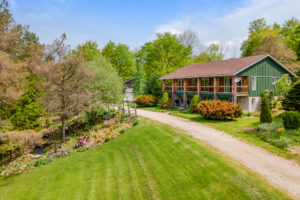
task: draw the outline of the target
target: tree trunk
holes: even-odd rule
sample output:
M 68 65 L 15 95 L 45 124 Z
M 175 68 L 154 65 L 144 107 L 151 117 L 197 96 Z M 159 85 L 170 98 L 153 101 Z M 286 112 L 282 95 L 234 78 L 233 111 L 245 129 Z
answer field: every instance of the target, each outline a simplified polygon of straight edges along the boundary
M 61 134 L 62 138 L 60 139 L 62 139 L 62 143 L 65 143 L 66 129 L 66 123 L 65 116 L 62 116 L 62 136 Z

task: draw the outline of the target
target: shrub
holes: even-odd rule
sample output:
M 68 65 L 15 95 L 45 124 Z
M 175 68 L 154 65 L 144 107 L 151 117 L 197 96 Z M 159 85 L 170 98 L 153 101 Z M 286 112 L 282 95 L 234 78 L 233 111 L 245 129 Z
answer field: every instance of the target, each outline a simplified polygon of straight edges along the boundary
M 271 111 L 268 97 L 267 96 L 265 93 L 263 93 L 262 98 L 261 106 L 260 123 L 271 123 L 272 121 Z
M 270 132 L 275 131 L 280 128 L 282 128 L 282 125 L 278 123 L 274 122 L 270 123 L 263 123 L 258 126 L 258 131 L 263 131 Z
M 50 156 L 45 158 L 42 158 L 38 160 L 35 161 L 34 166 L 36 167 L 40 166 L 45 165 L 51 162 L 57 158 L 55 155 Z
M 289 143 L 288 140 L 282 137 L 278 139 L 274 139 L 270 141 L 271 144 L 275 146 L 283 149 L 288 147 Z
M 198 113 L 198 111 L 197 106 L 199 102 L 199 98 L 198 95 L 194 95 L 189 106 L 189 112 L 194 113 Z
M 101 119 L 99 115 L 100 114 L 98 110 L 96 109 L 91 109 L 90 111 L 86 111 L 85 113 L 85 117 L 86 121 L 88 124 L 88 125 L 92 126 L 97 124 L 101 122 Z
M 119 132 L 120 134 L 124 134 L 125 133 L 125 129 L 121 129 Z
M 106 137 L 104 141 L 105 143 L 110 141 L 110 138 L 108 137 Z
M 299 112 L 300 112 L 300 80 L 299 80 L 291 87 L 293 88 L 289 89 L 287 94 L 284 98 L 282 102 L 282 105 L 285 110 L 295 110 Z
M 197 108 L 198 108 L 200 114 L 204 116 L 204 118 L 208 119 L 221 120 L 225 120 L 229 119 L 233 120 L 241 116 L 242 114 L 242 110 L 240 106 L 230 102 L 217 100 L 219 101 L 215 101 L 209 100 L 211 101 L 202 101 L 198 104 Z
M 275 131 L 276 136 L 279 137 L 283 136 L 285 132 L 285 129 L 282 127 L 278 129 Z
M 135 126 L 139 124 L 139 122 L 140 121 L 136 120 L 133 122 L 133 126 Z
M 283 124 L 286 129 L 296 129 L 300 127 L 300 113 L 297 111 L 287 111 L 282 114 Z
M 119 123 L 119 119 L 117 118 L 112 118 L 108 120 L 105 120 L 103 123 L 103 127 L 106 128 L 107 128 Z
M 136 99 L 136 101 L 137 105 L 145 107 L 152 107 L 157 105 L 157 98 L 155 96 L 151 95 L 140 95 L 142 96 L 138 96 Z
M 171 109 L 173 107 L 172 104 L 171 99 L 170 101 L 169 96 L 167 92 L 165 92 L 162 97 L 161 102 L 161 108 L 166 109 Z

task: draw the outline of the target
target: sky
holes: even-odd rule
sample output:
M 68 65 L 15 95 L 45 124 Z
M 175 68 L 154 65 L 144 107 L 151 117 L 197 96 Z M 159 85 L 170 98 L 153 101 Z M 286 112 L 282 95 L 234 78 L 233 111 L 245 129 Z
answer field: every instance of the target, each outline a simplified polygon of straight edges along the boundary
M 247 38 L 249 22 L 259 18 L 265 18 L 268 24 L 272 24 L 275 22 L 282 24 L 284 21 L 293 17 L 300 19 L 300 0 L 9 0 L 12 13 L 17 23 L 30 26 L 30 30 L 36 33 L 39 37 L 42 43 L 49 44 L 63 33 L 67 34 L 67 42 L 73 48 L 83 43 L 88 40 L 96 41 L 101 49 L 109 40 L 118 43 L 124 43 L 130 46 L 131 50 L 136 50 L 146 42 L 156 39 L 156 33 L 169 32 L 179 34 L 186 30 L 191 30 L 197 33 L 202 44 L 207 45 L 214 43 L 222 44 L 227 58 L 240 56 L 240 48 L 242 41 Z

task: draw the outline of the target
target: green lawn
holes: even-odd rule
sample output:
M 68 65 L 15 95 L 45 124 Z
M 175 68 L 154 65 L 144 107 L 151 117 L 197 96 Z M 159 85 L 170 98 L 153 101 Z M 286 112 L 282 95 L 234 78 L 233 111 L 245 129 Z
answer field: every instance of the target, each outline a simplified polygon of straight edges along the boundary
M 272 145 L 260 139 L 257 134 L 255 130 L 250 129 L 256 128 L 259 124 L 259 116 L 247 117 L 239 118 L 235 121 L 225 121 L 207 120 L 202 116 L 198 114 L 194 114 L 186 112 L 173 112 L 169 114 L 176 116 L 195 121 L 212 127 L 216 129 L 221 130 L 240 138 L 244 139 L 249 142 L 262 147 L 278 155 L 283 156 L 287 158 L 294 158 L 300 160 L 298 156 L 289 152 L 287 149 L 282 149 Z M 282 118 L 274 117 L 274 121 L 280 122 Z M 285 136 L 290 139 L 293 136 L 287 135 Z
M 190 137 L 179 133 L 168 126 L 142 119 L 139 124 L 119 137 L 94 149 L 85 152 L 75 153 L 33 170 L 29 173 L 13 177 L 0 181 L 0 199 L 6 200 L 27 199 L 33 200 L 54 199 L 169 199 L 268 199 L 288 199 L 285 195 L 267 184 L 256 175 L 231 161 L 225 160 L 222 156 Z
M 176 116 L 194 121 L 207 125 L 219 130 L 224 131 L 235 136 L 236 137 L 241 138 L 249 142 L 264 148 L 275 154 L 288 158 L 292 158 L 297 159 L 299 162 L 300 160 L 299 156 L 291 153 L 286 149 L 282 149 L 268 143 L 260 139 L 255 131 L 250 129 L 258 128 L 257 127 L 259 124 L 259 116 L 247 117 L 239 118 L 235 121 L 227 121 L 207 120 L 202 116 L 198 114 L 193 114 L 188 112 L 182 111 L 176 112 L 169 112 L 170 115 Z M 292 135 L 288 130 L 285 137 L 290 140 L 292 145 L 300 145 L 300 135 Z M 162 110 L 159 106 L 155 107 L 141 108 L 146 110 L 158 112 L 163 112 L 163 108 Z M 279 123 L 282 121 L 280 117 L 274 117 L 273 120 Z

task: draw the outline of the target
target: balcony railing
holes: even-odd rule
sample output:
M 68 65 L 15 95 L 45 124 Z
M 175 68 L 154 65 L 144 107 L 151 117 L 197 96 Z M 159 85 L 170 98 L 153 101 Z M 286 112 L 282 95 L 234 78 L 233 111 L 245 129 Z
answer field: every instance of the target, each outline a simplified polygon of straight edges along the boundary
M 198 79 L 173 80 L 173 86 L 169 83 L 168 85 L 164 85 L 164 91 L 169 92 L 179 92 L 184 93 L 182 92 L 191 93 L 223 93 L 232 94 L 236 92 L 236 94 L 248 94 L 249 92 L 249 77 L 241 77 L 241 82 L 237 83 L 236 84 L 236 88 L 234 88 L 234 86 L 225 85 L 225 80 L 229 81 L 223 77 L 218 77 L 214 79 L 210 78 L 209 79 L 209 85 L 207 86 L 200 85 L 198 89 L 197 84 L 201 84 L 202 82 L 198 83 Z M 233 78 L 230 78 L 230 84 L 233 84 Z M 216 85 L 217 83 L 216 89 L 213 85 L 214 80 Z M 186 88 L 184 88 L 184 84 L 186 84 Z M 173 89 L 174 87 L 174 91 L 172 91 Z

